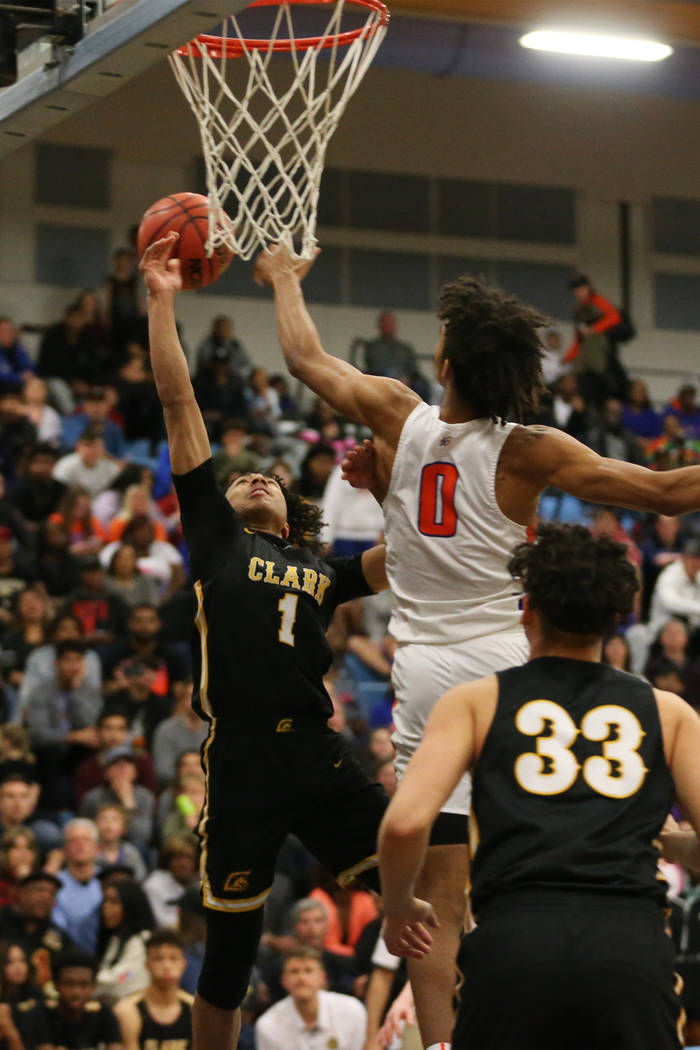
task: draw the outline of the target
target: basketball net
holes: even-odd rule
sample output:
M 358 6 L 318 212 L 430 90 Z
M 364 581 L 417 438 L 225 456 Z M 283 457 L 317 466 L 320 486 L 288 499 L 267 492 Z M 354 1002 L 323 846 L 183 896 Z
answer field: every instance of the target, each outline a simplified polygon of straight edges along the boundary
M 200 128 L 210 210 L 207 255 L 224 244 L 245 261 L 261 248 L 282 242 L 299 258 L 312 258 L 315 252 L 318 199 L 327 145 L 347 105 L 372 62 L 386 32 L 389 14 L 381 0 L 316 0 L 317 4 L 333 6 L 327 26 L 320 37 L 300 37 L 294 33 L 293 9 L 310 0 L 259 0 L 250 6 L 278 6 L 269 40 L 252 40 L 244 37 L 235 15 L 227 18 L 220 37 L 200 37 L 171 55 L 169 59 L 176 78 L 194 112 Z M 270 65 L 273 54 L 288 52 L 288 81 L 280 92 L 272 84 Z M 347 30 L 342 20 L 346 10 L 367 12 L 363 27 Z M 248 66 L 244 89 L 237 88 L 241 60 Z M 225 210 L 232 216 L 232 222 L 220 222 Z

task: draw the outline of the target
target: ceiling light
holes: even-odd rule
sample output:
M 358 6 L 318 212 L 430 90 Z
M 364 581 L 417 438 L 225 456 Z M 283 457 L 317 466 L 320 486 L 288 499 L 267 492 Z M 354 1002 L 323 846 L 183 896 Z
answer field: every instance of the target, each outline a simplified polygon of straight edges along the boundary
M 673 53 L 673 49 L 668 45 L 651 40 L 618 37 L 591 33 L 553 30 L 538 30 L 526 34 L 520 40 L 520 44 L 527 48 L 569 54 L 636 61 L 655 62 L 665 59 Z

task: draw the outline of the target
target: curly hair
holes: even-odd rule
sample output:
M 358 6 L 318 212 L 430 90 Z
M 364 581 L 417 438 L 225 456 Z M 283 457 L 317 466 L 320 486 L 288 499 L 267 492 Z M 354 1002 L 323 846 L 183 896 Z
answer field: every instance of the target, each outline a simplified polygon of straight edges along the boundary
M 538 331 L 549 323 L 548 318 L 499 289 L 488 286 L 483 279 L 466 275 L 443 287 L 440 298 L 438 315 L 444 326 L 444 356 L 451 364 L 458 396 L 481 417 L 522 422 L 528 413 L 537 410 L 542 386 L 542 360 L 543 350 Z
M 543 523 L 538 526 L 534 544 L 523 543 L 516 548 L 507 566 L 514 579 L 520 580 L 533 608 L 537 610 L 551 631 L 599 637 L 605 637 L 613 631 L 618 623 L 631 613 L 639 584 L 635 568 L 628 559 L 626 546 L 605 537 L 595 539 L 584 526 Z
M 288 539 L 290 544 L 308 549 L 314 553 L 318 553 L 321 548 L 320 536 L 323 525 L 321 509 L 298 494 L 290 491 L 279 476 L 271 472 L 267 472 L 266 476 L 272 478 L 279 486 L 284 496 L 287 509 L 287 520 L 290 531 Z

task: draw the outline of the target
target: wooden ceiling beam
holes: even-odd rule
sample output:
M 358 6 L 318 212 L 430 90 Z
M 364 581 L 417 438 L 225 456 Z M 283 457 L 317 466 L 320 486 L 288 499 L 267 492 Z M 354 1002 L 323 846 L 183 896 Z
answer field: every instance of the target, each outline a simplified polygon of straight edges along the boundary
M 675 0 L 587 0 L 585 5 L 568 5 L 562 0 L 393 0 L 389 0 L 391 12 L 501 25 L 512 25 L 534 28 L 545 24 L 565 27 L 596 28 L 654 35 L 672 43 L 682 43 L 700 46 L 700 4 Z

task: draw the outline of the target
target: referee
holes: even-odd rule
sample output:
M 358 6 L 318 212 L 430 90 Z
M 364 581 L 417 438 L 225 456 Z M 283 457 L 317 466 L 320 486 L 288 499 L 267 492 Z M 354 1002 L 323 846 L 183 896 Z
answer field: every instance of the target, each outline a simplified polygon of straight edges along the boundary
M 407 927 L 430 949 L 431 905 L 416 898 L 413 889 L 425 850 L 430 824 L 466 767 L 473 767 L 472 901 L 478 927 L 464 938 L 459 959 L 464 987 L 452 1042 L 453 1050 L 680 1050 L 682 1016 L 673 945 L 664 928 L 667 885 L 658 873 L 661 828 L 676 796 L 696 831 L 700 830 L 700 718 L 681 698 L 601 663 L 603 638 L 631 613 L 638 583 L 625 547 L 606 538 L 595 540 L 583 526 L 540 525 L 536 542 L 516 549 L 509 568 L 524 590 L 523 620 L 531 650 L 529 663 L 453 689 L 441 698 L 430 717 L 424 738 L 389 808 L 380 832 L 379 847 L 388 947 L 400 955 Z
M 202 756 L 208 790 L 199 826 L 202 894 L 207 913 L 206 951 L 193 1011 L 193 1050 L 232 1050 L 238 1043 L 240 1012 L 261 931 L 263 906 L 271 888 L 277 854 L 287 833 L 294 833 L 345 884 L 364 872 L 376 888 L 376 834 L 388 800 L 382 789 L 368 780 L 341 739 L 326 726 L 333 709 L 322 681 L 332 659 L 325 632 L 337 604 L 387 587 L 383 545 L 355 557 L 319 559 L 310 548 L 320 528 L 320 511 L 284 490 L 275 477 L 255 473 L 237 477 L 223 496 L 216 483 L 208 438 L 176 332 L 173 303 L 181 284 L 178 261 L 171 258 L 178 234 L 171 234 L 147 248 L 141 266 L 148 294 L 151 364 L 166 423 L 173 472 L 198 606 L 196 618 L 199 669 L 194 707 L 210 725 Z

